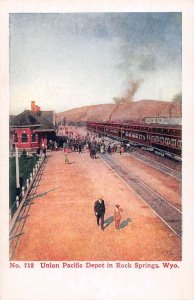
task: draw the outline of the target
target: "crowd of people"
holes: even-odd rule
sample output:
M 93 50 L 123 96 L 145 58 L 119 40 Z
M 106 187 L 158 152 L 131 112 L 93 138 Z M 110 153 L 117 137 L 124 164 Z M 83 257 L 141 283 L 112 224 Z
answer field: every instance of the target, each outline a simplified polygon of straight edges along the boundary
M 90 154 L 90 157 L 94 159 L 97 158 L 97 153 L 104 154 L 106 153 L 111 154 L 117 152 L 121 154 L 126 151 L 126 147 L 125 144 L 119 143 L 110 142 L 107 144 L 104 139 L 105 138 L 100 135 L 95 135 L 91 133 L 87 133 L 86 135 L 81 136 L 80 134 L 76 134 L 76 136 L 71 130 L 70 132 L 66 131 L 66 140 L 63 144 L 63 149 L 66 149 L 64 152 L 68 153 L 67 149 L 77 152 L 82 153 L 83 149 L 88 149 Z
M 71 152 L 78 152 L 80 155 L 84 150 L 88 150 L 89 154 L 92 159 L 96 159 L 97 158 L 97 154 L 112 154 L 117 152 L 121 154 L 127 150 L 127 148 L 126 144 L 117 142 L 109 142 L 111 141 L 105 143 L 105 141 L 104 137 L 100 134 L 89 133 L 85 134 L 76 133 L 71 130 L 69 130 L 65 129 L 63 137 L 63 141 L 62 143 L 56 140 L 50 140 L 48 143 L 47 150 L 46 147 L 38 148 L 37 151 L 37 155 L 44 154 L 46 157 L 46 151 L 48 150 L 53 151 L 57 151 L 62 148 L 65 153 L 65 160 L 66 164 L 69 160 L 68 159 L 68 154 Z

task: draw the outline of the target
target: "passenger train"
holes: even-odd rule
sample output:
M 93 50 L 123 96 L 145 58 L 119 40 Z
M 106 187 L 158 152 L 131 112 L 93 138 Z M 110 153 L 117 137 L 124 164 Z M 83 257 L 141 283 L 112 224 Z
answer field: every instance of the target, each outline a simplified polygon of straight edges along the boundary
M 150 125 L 144 124 L 126 124 L 107 122 L 87 122 L 86 129 L 117 140 L 121 142 L 128 143 L 131 145 L 153 152 L 158 155 L 172 158 L 178 161 L 181 161 L 182 149 L 182 131 L 181 126 L 177 125 L 158 125 L 154 124 Z

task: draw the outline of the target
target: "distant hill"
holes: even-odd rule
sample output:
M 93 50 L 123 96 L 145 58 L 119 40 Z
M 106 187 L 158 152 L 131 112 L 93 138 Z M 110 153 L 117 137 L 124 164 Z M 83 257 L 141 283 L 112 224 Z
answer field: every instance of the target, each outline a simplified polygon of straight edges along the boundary
M 56 113 L 56 120 L 57 122 L 61 121 L 64 117 L 69 121 L 80 121 L 84 122 L 89 121 L 115 121 L 122 122 L 137 121 L 141 122 L 146 117 L 181 117 L 181 105 L 176 103 L 163 101 L 149 100 L 141 100 L 141 101 L 122 104 L 119 105 L 115 104 L 104 104 L 88 106 L 73 109 L 59 113 Z

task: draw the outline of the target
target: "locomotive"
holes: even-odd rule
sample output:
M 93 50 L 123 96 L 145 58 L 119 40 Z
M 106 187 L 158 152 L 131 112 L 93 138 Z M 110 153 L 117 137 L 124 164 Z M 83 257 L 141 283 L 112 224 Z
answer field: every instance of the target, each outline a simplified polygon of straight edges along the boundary
M 117 140 L 121 142 L 128 143 L 136 147 L 140 147 L 144 150 L 153 152 L 158 155 L 167 157 L 172 158 L 178 161 L 181 161 L 182 149 L 182 131 L 181 126 L 177 125 L 158 125 L 154 124 L 150 125 L 144 124 L 126 124 L 107 122 L 87 122 L 86 129 Z

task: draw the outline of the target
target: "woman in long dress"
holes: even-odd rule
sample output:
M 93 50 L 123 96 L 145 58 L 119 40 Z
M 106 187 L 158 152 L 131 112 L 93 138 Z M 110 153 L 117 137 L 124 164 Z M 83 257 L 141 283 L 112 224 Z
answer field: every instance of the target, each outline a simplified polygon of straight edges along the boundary
M 115 207 L 114 214 L 115 228 L 118 229 L 119 229 L 120 224 L 121 220 L 121 212 L 124 210 L 119 206 L 121 205 L 116 204 Z

